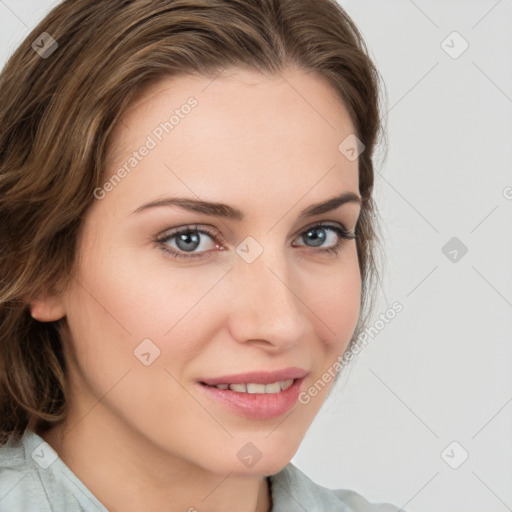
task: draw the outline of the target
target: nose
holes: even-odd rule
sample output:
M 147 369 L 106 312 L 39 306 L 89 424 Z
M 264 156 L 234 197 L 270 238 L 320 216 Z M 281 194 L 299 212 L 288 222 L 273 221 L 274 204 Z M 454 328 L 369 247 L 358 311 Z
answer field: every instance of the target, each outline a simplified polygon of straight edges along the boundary
M 308 333 L 307 297 L 301 297 L 299 273 L 294 271 L 286 261 L 284 255 L 272 256 L 266 249 L 254 262 L 248 263 L 241 258 L 238 259 L 234 269 L 229 273 L 233 300 L 228 314 L 230 331 L 233 337 L 240 342 L 258 344 L 274 351 L 284 351 L 296 346 Z

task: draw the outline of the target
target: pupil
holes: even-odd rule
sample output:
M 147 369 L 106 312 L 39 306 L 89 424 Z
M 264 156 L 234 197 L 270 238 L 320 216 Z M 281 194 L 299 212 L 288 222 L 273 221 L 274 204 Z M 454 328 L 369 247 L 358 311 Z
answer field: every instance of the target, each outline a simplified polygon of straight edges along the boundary
M 310 229 L 307 233 L 309 240 L 313 242 L 313 246 L 320 246 L 325 240 L 326 236 L 325 234 L 325 230 L 315 229 Z M 319 236 L 318 233 L 322 233 Z
M 186 251 L 196 249 L 199 244 L 199 234 L 196 232 L 186 232 L 188 233 L 183 233 L 178 236 L 177 243 L 178 249 Z

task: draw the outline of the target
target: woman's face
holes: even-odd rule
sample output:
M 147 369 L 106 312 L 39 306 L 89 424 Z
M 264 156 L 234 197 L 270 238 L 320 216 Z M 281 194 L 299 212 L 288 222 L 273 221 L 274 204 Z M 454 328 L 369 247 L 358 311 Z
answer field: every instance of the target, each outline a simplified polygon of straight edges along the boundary
M 195 76 L 166 79 L 148 89 L 127 111 L 113 133 L 103 188 L 95 190 L 96 200 L 86 215 L 80 240 L 76 278 L 61 296 L 61 309 L 69 326 L 67 355 L 71 378 L 69 425 L 91 433 L 98 431 L 125 441 L 134 451 L 140 448 L 216 472 L 251 475 L 276 473 L 291 460 L 333 382 L 322 378 L 344 352 L 358 321 L 361 288 L 356 241 L 339 236 L 338 228 L 354 232 L 361 205 L 355 200 L 307 216 L 307 209 L 345 194 L 359 195 L 358 161 L 344 155 L 338 146 L 354 132 L 348 113 L 329 86 L 317 77 L 289 67 L 281 78 L 270 78 L 253 71 L 237 70 L 212 79 Z M 248 393 L 205 386 L 204 381 L 214 384 L 253 383 Z M 320 379 L 319 392 L 303 405 L 296 397 Z M 287 392 L 272 383 L 296 378 Z M 175 197 L 185 202 L 180 206 L 171 202 Z

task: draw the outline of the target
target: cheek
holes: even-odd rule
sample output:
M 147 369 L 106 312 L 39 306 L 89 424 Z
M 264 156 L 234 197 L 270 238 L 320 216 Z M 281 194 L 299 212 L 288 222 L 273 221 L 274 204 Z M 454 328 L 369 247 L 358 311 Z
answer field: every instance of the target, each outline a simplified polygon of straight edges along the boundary
M 312 312 L 311 318 L 317 327 L 317 332 L 323 341 L 330 356 L 336 351 L 336 356 L 343 353 L 349 342 L 358 320 L 360 312 L 361 290 L 361 278 L 355 243 L 351 242 L 350 246 L 346 247 L 337 263 L 326 267 L 317 271 L 316 275 L 309 274 L 304 280 L 304 299 L 308 307 Z
M 77 285 L 69 297 L 67 306 L 67 318 L 75 349 L 85 365 L 91 356 L 91 368 L 97 365 L 101 370 L 95 373 L 103 376 L 119 373 L 120 369 L 138 363 L 134 352 L 144 339 L 150 339 L 160 351 L 158 364 L 166 366 L 170 360 L 176 369 L 197 351 L 214 318 L 218 318 L 218 309 L 223 302 L 219 297 L 215 286 L 230 268 L 221 266 L 198 266 L 194 268 L 174 268 L 170 271 L 168 266 L 140 260 L 133 249 L 117 250 L 115 257 L 101 257 L 102 251 L 99 247 L 88 251 L 91 256 L 81 268 L 77 280 Z M 106 368 L 100 361 L 110 361 Z
M 77 283 L 67 301 L 67 321 L 69 325 L 72 369 L 78 383 L 76 389 L 80 397 L 76 405 L 85 411 L 93 407 L 99 399 L 126 422 L 147 429 L 147 423 L 162 421 L 162 425 L 169 425 L 176 410 L 190 410 L 190 414 L 183 414 L 183 429 L 176 438 L 176 442 L 193 428 L 184 423 L 197 424 L 197 435 L 205 434 L 200 429 L 203 412 L 179 383 L 186 381 L 185 373 L 189 363 L 200 351 L 203 344 L 207 344 L 214 315 L 206 314 L 213 304 L 219 304 L 218 297 L 213 300 L 208 298 L 208 293 L 224 273 L 220 270 L 205 272 L 184 271 L 167 272 L 167 278 L 161 270 L 153 271 L 124 257 L 121 250 L 114 259 L 96 257 L 94 252 L 77 275 Z M 143 363 L 143 353 L 149 353 L 149 366 Z M 141 345 L 144 339 L 152 340 L 150 344 Z M 190 420 L 198 414 L 197 422 Z M 144 352 L 138 349 L 144 345 Z

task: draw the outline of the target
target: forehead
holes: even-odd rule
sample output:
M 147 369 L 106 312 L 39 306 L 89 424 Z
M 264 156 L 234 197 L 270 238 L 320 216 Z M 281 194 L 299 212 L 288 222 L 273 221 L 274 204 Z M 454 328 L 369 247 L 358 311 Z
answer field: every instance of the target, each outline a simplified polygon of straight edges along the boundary
M 112 133 L 106 178 L 127 162 L 131 155 L 144 146 L 152 147 L 122 182 L 125 197 L 138 193 L 143 189 L 156 196 L 167 193 L 225 198 L 227 192 L 238 194 L 254 191 L 252 199 L 260 203 L 272 198 L 284 200 L 283 191 L 296 201 L 310 189 L 313 202 L 316 191 L 323 197 L 335 186 L 335 192 L 349 190 L 358 192 L 358 161 L 349 161 L 338 149 L 341 142 L 355 131 L 348 112 L 332 87 L 322 78 L 295 68 L 288 68 L 279 75 L 267 76 L 253 70 L 229 70 L 214 78 L 197 75 L 166 77 L 145 88 L 127 109 Z

